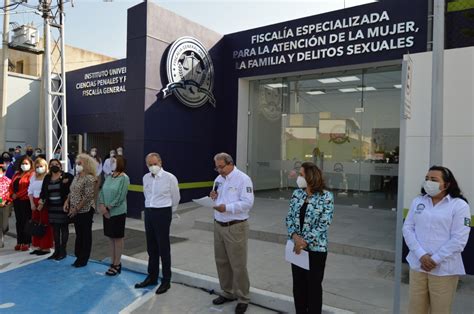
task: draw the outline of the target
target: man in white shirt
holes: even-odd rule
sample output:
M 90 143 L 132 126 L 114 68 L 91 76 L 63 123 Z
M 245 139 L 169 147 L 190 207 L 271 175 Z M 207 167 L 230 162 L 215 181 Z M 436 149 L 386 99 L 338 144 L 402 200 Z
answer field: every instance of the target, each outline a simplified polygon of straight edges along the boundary
M 162 269 L 162 278 L 160 287 L 157 289 L 156 294 L 160 294 L 164 293 L 170 288 L 171 272 L 170 239 L 170 227 L 172 216 L 172 211 L 177 208 L 180 200 L 180 195 L 177 178 L 172 174 L 163 170 L 161 156 L 157 153 L 149 153 L 146 158 L 146 163 L 150 172 L 144 175 L 143 180 L 143 184 L 145 200 L 145 227 L 147 243 L 147 251 L 149 256 L 148 267 L 148 275 L 144 281 L 136 284 L 134 288 L 142 288 L 151 285 L 156 285 L 159 273 L 159 264 L 161 257 Z
M 249 301 L 249 290 L 250 286 L 247 268 L 247 248 L 249 229 L 248 220 L 249 212 L 253 205 L 254 201 L 253 187 L 251 179 L 244 173 L 235 167 L 232 157 L 226 153 L 219 153 L 214 158 L 216 170 L 219 174 L 214 183 L 214 187 L 209 196 L 216 201 L 214 216 L 215 220 L 214 227 L 214 247 L 216 264 L 222 295 L 213 300 L 213 304 L 219 305 L 237 299 L 238 303 L 235 309 L 235 313 L 246 313 Z
M 113 168 L 115 163 L 115 157 L 116 153 L 115 150 L 111 150 L 109 154 L 109 158 L 107 158 L 104 162 L 102 169 L 103 173 L 104 171 L 104 176 L 106 177 L 110 175 L 111 175 L 114 170 Z

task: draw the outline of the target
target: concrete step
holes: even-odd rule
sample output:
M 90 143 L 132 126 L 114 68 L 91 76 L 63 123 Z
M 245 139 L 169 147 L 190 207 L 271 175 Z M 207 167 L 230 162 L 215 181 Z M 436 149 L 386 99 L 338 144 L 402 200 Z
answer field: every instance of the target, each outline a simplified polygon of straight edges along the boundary
M 390 262 L 394 262 L 395 258 L 395 251 L 387 250 L 377 248 L 365 247 L 334 241 L 329 241 L 328 249 L 331 253 L 340 254 L 364 258 Z M 257 230 L 250 226 L 249 237 L 251 239 L 281 244 L 285 244 L 287 240 L 287 234 L 269 231 Z M 213 232 L 214 228 L 214 223 L 205 219 L 195 219 L 193 227 L 194 229 Z

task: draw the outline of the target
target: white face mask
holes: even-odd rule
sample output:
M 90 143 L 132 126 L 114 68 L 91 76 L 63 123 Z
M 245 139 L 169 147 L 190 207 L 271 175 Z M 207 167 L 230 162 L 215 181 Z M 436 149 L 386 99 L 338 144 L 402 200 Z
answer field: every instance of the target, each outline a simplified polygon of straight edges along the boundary
M 95 157 L 97 153 L 95 152 L 97 151 L 91 151 L 90 154 L 92 157 Z
M 111 170 L 114 171 L 116 170 L 116 163 L 113 163 L 111 166 Z
M 21 169 L 25 172 L 30 170 L 31 169 L 31 165 L 29 164 L 22 164 L 21 167 Z
M 118 155 L 122 155 L 123 153 L 123 151 L 122 150 L 118 150 L 117 153 Z
M 41 166 L 43 167 L 38 167 L 36 168 L 36 172 L 39 174 L 44 174 L 45 172 L 45 167 Z
M 149 166 L 149 171 L 154 175 L 155 175 L 160 171 L 161 167 L 157 165 L 152 165 L 154 166 Z
M 302 189 L 307 187 L 307 182 L 304 177 L 300 176 L 299 175 L 296 181 L 297 184 L 299 188 L 303 188 Z
M 76 171 L 77 173 L 81 173 L 83 170 L 83 166 L 81 165 L 76 165 Z
M 4 175 L 2 172 L 0 175 L 0 177 L 1 179 Z
M 434 196 L 438 195 L 442 190 L 440 188 L 440 183 L 438 182 L 427 180 L 425 180 L 422 186 L 425 191 L 428 195 L 433 197 Z

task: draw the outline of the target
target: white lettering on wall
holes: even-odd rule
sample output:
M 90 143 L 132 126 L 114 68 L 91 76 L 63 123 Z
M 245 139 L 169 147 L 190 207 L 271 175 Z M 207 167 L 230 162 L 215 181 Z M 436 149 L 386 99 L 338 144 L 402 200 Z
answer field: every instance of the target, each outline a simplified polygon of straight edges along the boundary
M 89 73 L 84 74 L 84 80 L 75 84 L 76 90 L 82 90 L 82 96 L 88 97 L 89 96 L 96 96 L 106 94 L 114 94 L 118 93 L 127 92 L 125 87 L 127 68 L 125 67 L 118 67 L 120 68 L 115 68 Z
M 277 30 L 264 33 L 250 35 L 249 40 L 250 46 L 235 50 L 232 57 L 235 61 L 235 68 L 238 70 L 276 65 L 287 63 L 303 62 L 328 58 L 374 53 L 399 49 L 407 50 L 415 45 L 415 35 L 419 30 L 414 21 L 392 22 L 388 11 L 375 12 L 333 20 L 298 26 L 293 28 L 285 27 L 281 30 Z

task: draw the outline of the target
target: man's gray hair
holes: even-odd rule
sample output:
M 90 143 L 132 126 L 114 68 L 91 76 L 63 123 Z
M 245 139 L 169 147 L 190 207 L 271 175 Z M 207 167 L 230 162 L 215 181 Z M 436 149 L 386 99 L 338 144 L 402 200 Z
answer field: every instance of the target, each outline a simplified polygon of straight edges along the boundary
M 214 157 L 214 161 L 221 160 L 222 160 L 227 164 L 234 164 L 233 158 L 228 154 L 224 152 L 223 152 L 216 154 Z
M 152 152 L 148 154 L 147 155 L 145 159 L 145 162 L 148 158 L 152 157 L 156 157 L 159 160 L 161 161 L 161 157 L 158 153 L 154 152 Z

